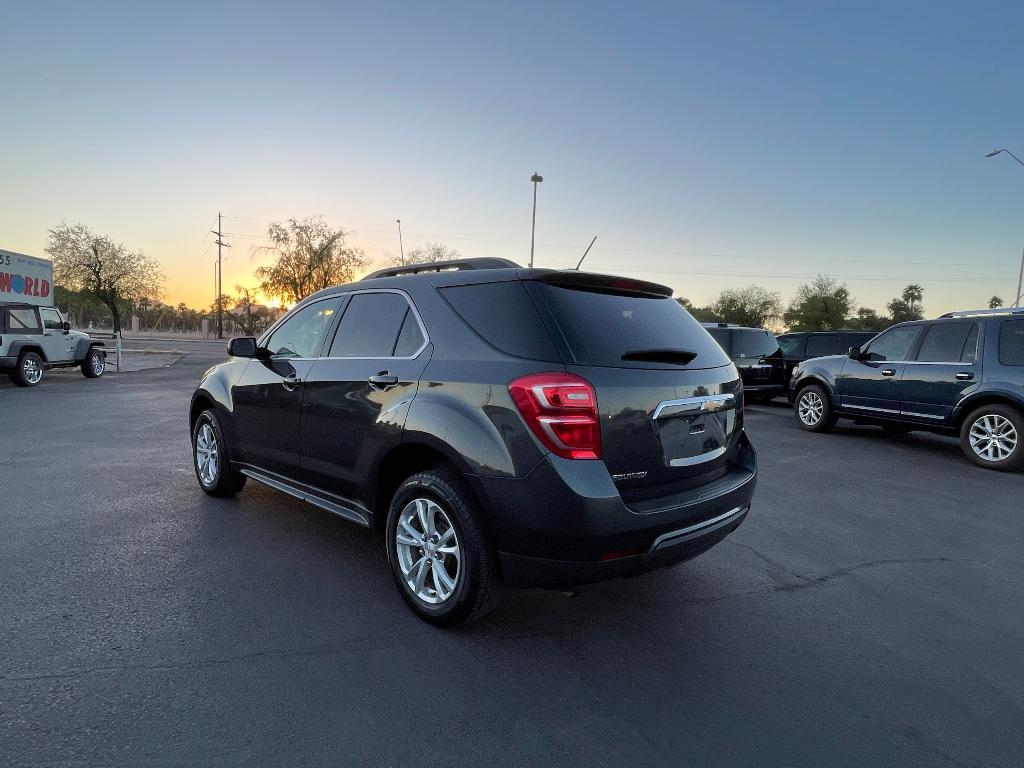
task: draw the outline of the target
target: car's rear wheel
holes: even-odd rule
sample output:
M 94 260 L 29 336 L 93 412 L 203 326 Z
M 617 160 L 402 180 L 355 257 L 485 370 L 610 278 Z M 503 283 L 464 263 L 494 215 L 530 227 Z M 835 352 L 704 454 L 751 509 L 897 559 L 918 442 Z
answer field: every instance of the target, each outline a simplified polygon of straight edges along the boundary
M 221 427 L 215 413 L 211 408 L 202 412 L 194 424 L 192 437 L 193 457 L 193 464 L 197 479 L 203 491 L 212 496 L 225 497 L 236 495 L 245 485 L 246 477 L 231 466 L 226 444 Z
M 11 374 L 12 381 L 19 386 L 30 387 L 38 385 L 43 379 L 44 364 L 39 354 L 30 351 L 26 351 L 21 354 L 18 361 L 17 366 Z
M 837 420 L 828 394 L 822 386 L 815 384 L 811 384 L 799 390 L 794 403 L 794 416 L 799 427 L 807 431 L 816 432 L 828 432 L 834 427 Z
M 99 378 L 105 373 L 105 354 L 100 347 L 91 347 L 81 363 L 81 370 L 84 376 L 88 378 Z
M 478 619 L 495 607 L 500 591 L 497 562 L 482 525 L 476 504 L 463 482 L 452 473 L 441 470 L 431 470 L 413 475 L 400 484 L 390 503 L 386 531 L 388 560 L 397 586 L 404 600 L 419 617 L 435 625 L 451 627 Z
M 979 466 L 995 470 L 1010 471 L 1024 469 L 1024 417 L 1019 410 L 1008 405 L 995 403 L 978 408 L 967 417 L 961 428 L 961 446 L 966 456 Z

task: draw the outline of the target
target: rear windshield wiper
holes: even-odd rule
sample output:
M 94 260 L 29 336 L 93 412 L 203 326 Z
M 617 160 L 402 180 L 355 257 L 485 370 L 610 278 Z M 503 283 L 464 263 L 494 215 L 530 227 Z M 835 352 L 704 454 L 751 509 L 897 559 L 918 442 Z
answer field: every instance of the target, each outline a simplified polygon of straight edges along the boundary
M 685 365 L 691 362 L 697 357 L 697 353 L 692 351 L 679 349 L 650 349 L 646 350 L 637 350 L 627 352 L 621 356 L 622 361 L 663 363 Z

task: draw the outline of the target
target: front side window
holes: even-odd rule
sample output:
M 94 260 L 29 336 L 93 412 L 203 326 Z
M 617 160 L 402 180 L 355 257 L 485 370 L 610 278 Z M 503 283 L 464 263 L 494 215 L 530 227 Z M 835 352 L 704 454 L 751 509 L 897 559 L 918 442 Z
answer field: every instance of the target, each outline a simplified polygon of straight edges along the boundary
M 8 310 L 8 328 L 10 333 L 36 333 L 41 331 L 41 326 L 35 310 L 30 308 L 12 308 Z
M 57 310 L 46 308 L 39 311 L 42 317 L 44 328 L 48 330 L 63 330 L 63 319 Z
M 977 323 L 936 323 L 926 330 L 924 339 L 916 359 L 920 362 L 975 362 L 977 342 Z
M 380 358 L 396 356 L 410 357 L 423 343 L 423 338 L 408 301 L 402 294 L 387 292 L 374 293 L 361 293 L 353 295 L 343 315 L 329 353 L 331 357 Z M 396 349 L 401 343 L 402 349 L 400 354 Z
M 920 326 L 898 326 L 887 331 L 875 339 L 868 347 L 866 354 L 866 359 L 872 361 L 906 361 L 911 348 L 920 330 Z
M 318 356 L 340 303 L 340 298 L 332 298 L 313 303 L 303 308 L 285 320 L 283 324 L 274 331 L 265 345 L 273 358 L 310 358 Z
M 999 337 L 999 360 L 1003 365 L 1024 366 L 1024 320 L 1014 320 L 1002 321 Z

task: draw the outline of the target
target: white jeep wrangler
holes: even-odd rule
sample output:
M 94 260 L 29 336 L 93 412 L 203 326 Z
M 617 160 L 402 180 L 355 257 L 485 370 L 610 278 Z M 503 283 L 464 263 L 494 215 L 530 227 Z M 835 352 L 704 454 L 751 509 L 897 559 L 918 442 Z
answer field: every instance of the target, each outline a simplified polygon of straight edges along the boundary
M 73 331 L 57 309 L 18 303 L 0 303 L 0 372 L 7 372 L 15 384 L 28 387 L 39 384 L 46 368 L 79 366 L 86 378 L 98 378 L 104 373 L 106 364 L 103 343 L 80 331 Z

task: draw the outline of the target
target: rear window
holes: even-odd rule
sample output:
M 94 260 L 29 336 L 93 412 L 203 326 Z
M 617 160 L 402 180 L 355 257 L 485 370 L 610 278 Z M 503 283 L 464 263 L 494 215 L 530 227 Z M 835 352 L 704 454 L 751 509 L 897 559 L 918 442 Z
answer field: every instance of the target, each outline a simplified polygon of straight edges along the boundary
M 688 312 L 670 297 L 625 295 L 531 281 L 530 289 L 541 302 L 551 310 L 577 362 L 597 366 L 630 368 L 703 368 L 727 365 L 729 360 L 720 347 Z M 625 355 L 643 359 L 623 359 Z M 676 363 L 668 362 L 674 355 Z
M 807 357 L 812 358 L 839 354 L 842 347 L 842 340 L 840 334 L 822 334 L 818 335 L 812 335 L 807 338 L 806 353 Z
M 1024 320 L 1008 320 L 1001 323 L 999 341 L 999 360 L 1004 365 L 1024 365 Z
M 440 288 L 442 295 L 467 324 L 490 345 L 507 354 L 529 359 L 560 362 L 549 333 L 538 313 L 521 280 Z
M 766 330 L 745 330 L 733 329 L 732 352 L 733 358 L 758 358 L 774 354 L 780 349 L 777 339 Z

